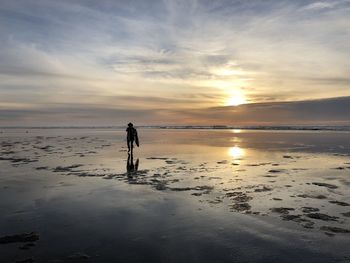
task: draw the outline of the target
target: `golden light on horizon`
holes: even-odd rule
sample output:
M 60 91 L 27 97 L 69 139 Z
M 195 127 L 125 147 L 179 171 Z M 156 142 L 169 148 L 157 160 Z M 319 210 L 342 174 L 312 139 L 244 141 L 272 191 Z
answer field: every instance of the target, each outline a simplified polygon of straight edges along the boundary
M 238 158 L 243 157 L 245 153 L 244 149 L 242 149 L 242 148 L 238 146 L 233 146 L 235 147 L 230 147 L 228 150 L 228 154 L 235 159 Z

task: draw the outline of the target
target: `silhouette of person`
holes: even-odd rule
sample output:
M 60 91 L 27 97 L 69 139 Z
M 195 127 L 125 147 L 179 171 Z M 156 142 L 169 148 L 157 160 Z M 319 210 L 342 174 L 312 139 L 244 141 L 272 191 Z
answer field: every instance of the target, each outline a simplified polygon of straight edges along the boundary
M 133 158 L 133 153 L 128 153 L 127 168 L 126 166 L 127 170 L 128 177 L 132 177 L 133 174 L 137 174 L 136 173 L 138 170 L 139 163 L 139 159 L 137 159 L 134 165 Z
M 126 128 L 127 136 L 127 140 L 128 152 L 133 152 L 133 142 L 135 141 L 136 144 L 139 148 L 139 141 L 138 137 L 137 130 L 134 128 L 132 123 L 129 123 L 128 126 L 127 130 Z

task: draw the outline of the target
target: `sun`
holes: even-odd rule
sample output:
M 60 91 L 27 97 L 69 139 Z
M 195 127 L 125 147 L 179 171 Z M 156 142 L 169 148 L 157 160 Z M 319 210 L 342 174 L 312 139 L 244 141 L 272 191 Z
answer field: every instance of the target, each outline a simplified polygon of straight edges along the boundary
M 244 96 L 238 95 L 231 95 L 228 99 L 227 101 L 227 105 L 230 106 L 238 106 L 242 104 L 245 104 L 247 102 Z

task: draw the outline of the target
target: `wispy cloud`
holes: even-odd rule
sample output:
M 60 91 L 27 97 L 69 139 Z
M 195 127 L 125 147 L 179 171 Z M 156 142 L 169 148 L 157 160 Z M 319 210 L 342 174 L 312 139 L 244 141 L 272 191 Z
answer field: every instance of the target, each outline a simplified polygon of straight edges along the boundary
M 197 109 L 223 105 L 225 97 L 243 93 L 250 102 L 282 101 L 333 97 L 350 95 L 348 75 L 350 71 L 349 52 L 350 35 L 349 30 L 350 3 L 346 0 L 324 1 L 237 1 L 183 1 L 179 0 L 125 1 L 33 1 L 29 0 L 24 2 L 2 1 L 0 9 L 0 105 L 4 109 L 13 110 L 9 105 L 16 105 L 16 110 L 30 110 L 38 106 L 52 109 L 58 103 L 64 103 L 68 109 L 82 103 L 85 109 L 94 109 L 94 105 L 103 105 L 107 109 L 132 110 L 136 108 L 148 110 L 169 109 Z M 42 123 L 49 119 L 41 114 Z
M 338 7 L 343 8 L 343 7 L 348 8 L 347 3 L 348 5 L 350 1 L 348 0 L 334 0 L 330 1 L 316 1 L 306 5 L 306 6 L 303 7 L 304 10 L 309 10 L 314 11 L 325 10 L 334 8 Z
M 304 7 L 305 10 L 316 10 L 327 9 L 332 8 L 338 4 L 338 2 L 337 1 L 331 2 L 327 1 L 329 2 L 322 1 L 324 2 L 318 2 L 312 3 Z

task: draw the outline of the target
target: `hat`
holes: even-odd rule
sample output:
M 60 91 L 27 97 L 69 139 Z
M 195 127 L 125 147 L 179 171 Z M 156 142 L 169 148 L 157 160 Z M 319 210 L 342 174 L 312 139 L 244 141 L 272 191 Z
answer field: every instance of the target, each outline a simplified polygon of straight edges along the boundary
M 128 123 L 129 128 L 130 127 L 134 125 L 132 123 Z

